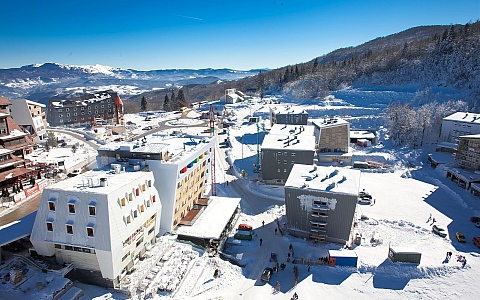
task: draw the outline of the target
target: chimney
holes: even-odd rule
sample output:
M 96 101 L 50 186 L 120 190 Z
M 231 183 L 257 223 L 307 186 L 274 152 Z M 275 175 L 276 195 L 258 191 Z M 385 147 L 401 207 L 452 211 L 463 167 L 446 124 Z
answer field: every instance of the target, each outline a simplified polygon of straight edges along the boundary
M 108 186 L 107 178 L 100 178 L 100 185 L 101 187 L 105 187 Z

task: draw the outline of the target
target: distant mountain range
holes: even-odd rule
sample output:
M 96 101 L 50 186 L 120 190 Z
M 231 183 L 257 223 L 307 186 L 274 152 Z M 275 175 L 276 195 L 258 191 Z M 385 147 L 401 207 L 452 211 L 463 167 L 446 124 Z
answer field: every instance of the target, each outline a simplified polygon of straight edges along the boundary
M 45 63 L 23 66 L 19 68 L 0 69 L 0 95 L 12 98 L 25 98 L 47 104 L 49 99 L 56 97 L 72 96 L 82 92 L 84 88 L 88 91 L 103 90 L 111 88 L 123 95 L 136 95 L 148 91 L 162 89 L 167 89 L 178 86 L 213 83 L 234 80 L 259 74 L 259 70 L 242 71 L 227 69 L 176 69 L 141 71 L 130 69 L 123 69 L 100 65 L 93 65 L 79 66 L 54 63 Z

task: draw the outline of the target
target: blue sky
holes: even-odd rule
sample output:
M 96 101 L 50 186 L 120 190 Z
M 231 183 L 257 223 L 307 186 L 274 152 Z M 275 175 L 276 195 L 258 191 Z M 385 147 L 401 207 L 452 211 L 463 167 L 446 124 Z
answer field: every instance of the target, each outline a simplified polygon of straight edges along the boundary
M 130 68 L 139 70 L 170 69 L 228 68 L 242 70 L 258 68 L 275 68 L 307 61 L 339 48 L 358 45 L 378 37 L 390 35 L 416 26 L 462 24 L 480 19 L 480 0 L 447 1 L 443 0 L 364 1 L 284 0 L 200 1 L 164 0 L 72 0 L 52 1 L 22 0 L 9 1 L 5 0 L 0 3 L 0 68 L 12 68 L 34 63 L 55 62 L 74 65 L 99 64 L 122 68 Z

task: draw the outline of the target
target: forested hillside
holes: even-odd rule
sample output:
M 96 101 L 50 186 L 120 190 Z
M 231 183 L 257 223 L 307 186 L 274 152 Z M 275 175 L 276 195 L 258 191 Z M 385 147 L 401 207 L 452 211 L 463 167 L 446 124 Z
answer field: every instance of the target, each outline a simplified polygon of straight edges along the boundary
M 465 91 L 465 100 L 473 111 L 480 109 L 479 101 L 480 97 L 480 21 L 463 25 L 417 27 L 395 34 L 373 40 L 356 47 L 340 49 L 307 62 L 259 73 L 258 75 L 233 82 L 225 82 L 209 85 L 190 86 L 187 98 L 191 101 L 218 99 L 223 93 L 225 88 L 234 87 L 238 89 L 256 88 L 263 91 L 274 91 L 283 92 L 299 98 L 312 98 L 325 96 L 329 91 L 340 89 L 351 85 L 360 86 L 413 86 L 420 90 L 431 88 L 451 88 Z

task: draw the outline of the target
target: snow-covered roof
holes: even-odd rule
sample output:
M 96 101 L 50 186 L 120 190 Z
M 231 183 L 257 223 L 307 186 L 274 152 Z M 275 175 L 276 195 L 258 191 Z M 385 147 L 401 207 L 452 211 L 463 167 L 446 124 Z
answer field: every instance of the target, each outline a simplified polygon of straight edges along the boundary
M 357 257 L 357 255 L 355 251 L 353 250 L 328 250 L 329 256 L 334 257 Z
M 375 135 L 373 132 L 364 130 L 351 130 L 350 133 L 350 138 L 361 139 L 375 139 Z
M 285 184 L 285 187 L 299 188 L 311 190 L 324 191 L 334 193 L 357 195 L 360 188 L 360 180 L 361 172 L 358 170 L 328 166 L 317 166 L 311 165 L 295 164 L 292 169 L 288 178 Z
M 480 134 L 475 134 L 471 135 L 467 135 L 459 136 L 459 138 L 465 138 L 476 139 L 480 139 Z
M 36 211 L 24 217 L 19 220 L 15 221 L 0 227 L 0 247 L 11 242 L 19 239 L 26 236 L 30 235 L 32 231 L 35 219 L 37 213 Z
M 348 121 L 338 117 L 335 117 L 331 118 L 327 118 L 317 119 L 311 120 L 312 124 L 318 127 L 318 128 L 322 128 L 333 127 L 338 126 L 345 125 L 349 124 Z
M 278 124 L 274 124 L 271 128 L 269 132 L 269 134 L 291 135 L 308 136 L 313 136 L 314 134 L 314 126 L 302 125 Z
M 90 103 L 93 103 L 105 100 L 111 98 L 112 98 L 113 91 L 101 91 L 103 92 L 98 92 L 90 94 L 89 94 L 79 97 L 60 99 L 51 99 L 50 104 L 56 107 L 71 106 L 87 106 L 89 102 Z M 116 101 L 116 98 L 112 100 Z M 116 102 L 111 102 L 114 104 Z
M 315 137 L 312 135 L 298 136 L 293 134 L 289 135 L 271 134 L 267 134 L 264 138 L 261 148 L 264 149 L 302 150 L 309 151 L 315 151 Z
M 457 112 L 442 119 L 445 120 L 452 121 L 469 123 L 480 124 L 480 114 L 476 113 L 462 112 Z
M 134 171 L 128 169 L 117 174 L 113 169 L 106 170 L 102 169 L 102 170 L 89 171 L 68 179 L 59 182 L 49 187 L 49 189 L 87 193 L 102 194 L 106 195 L 111 193 L 113 191 L 124 187 L 126 182 L 130 182 L 145 176 L 145 172 L 141 171 Z M 102 186 L 100 183 L 102 178 L 106 178 L 106 185 Z
M 219 239 L 225 227 L 237 208 L 242 198 L 233 198 L 210 196 L 211 202 L 192 226 L 179 226 L 176 230 L 178 235 L 182 235 L 195 237 L 205 239 Z
M 414 249 L 406 247 L 400 247 L 392 246 L 389 248 L 395 252 L 395 253 L 400 254 L 420 254 L 422 253 Z
M 153 134 L 146 137 L 147 141 L 146 143 L 141 143 L 140 141 L 132 142 L 113 142 L 102 146 L 97 150 L 102 151 L 102 150 L 111 151 L 119 151 L 143 153 L 147 154 L 150 153 L 160 153 L 168 150 L 169 156 L 173 158 L 168 162 L 175 162 L 177 158 L 177 155 L 183 152 L 187 153 L 191 151 L 194 151 L 202 147 L 214 138 L 211 136 L 195 136 L 191 135 L 175 136 L 170 136 L 162 134 Z
M 44 104 L 36 102 L 26 99 L 25 100 L 27 104 L 28 104 L 37 106 L 45 108 L 47 106 Z
M 275 106 L 270 108 L 271 111 L 276 114 L 307 114 L 306 110 L 304 108 L 298 107 L 294 107 L 290 105 L 284 105 L 282 106 Z

